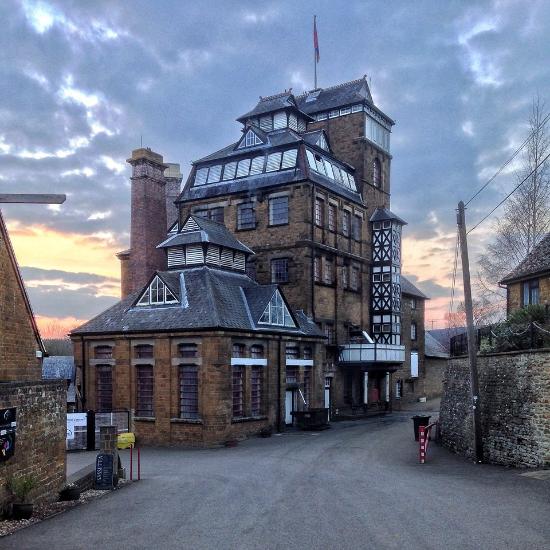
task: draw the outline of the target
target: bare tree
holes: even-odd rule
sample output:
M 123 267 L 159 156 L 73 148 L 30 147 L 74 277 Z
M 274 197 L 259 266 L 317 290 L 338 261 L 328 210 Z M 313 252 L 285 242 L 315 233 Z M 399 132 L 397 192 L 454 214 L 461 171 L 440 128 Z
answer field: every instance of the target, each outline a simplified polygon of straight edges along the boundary
M 521 169 L 517 173 L 518 183 L 527 177 L 526 181 L 518 189 L 504 204 L 503 215 L 495 220 L 492 228 L 495 238 L 486 246 L 486 252 L 480 257 L 477 283 L 476 287 L 478 295 L 484 300 L 489 300 L 494 303 L 502 303 L 506 300 L 504 291 L 498 287 L 498 282 L 514 269 L 540 241 L 550 229 L 550 162 L 541 163 L 550 150 L 550 134 L 546 124 L 542 124 L 545 117 L 545 104 L 538 95 L 533 99 L 529 121 L 530 136 L 526 145 Z

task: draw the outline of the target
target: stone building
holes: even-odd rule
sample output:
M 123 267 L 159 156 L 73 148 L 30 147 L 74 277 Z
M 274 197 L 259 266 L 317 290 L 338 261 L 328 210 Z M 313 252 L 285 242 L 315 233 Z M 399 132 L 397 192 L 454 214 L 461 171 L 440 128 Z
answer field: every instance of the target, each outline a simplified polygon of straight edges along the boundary
M 248 112 L 237 119 L 242 126 L 233 144 L 195 161 L 176 203 L 177 211 L 170 213 L 165 204 L 178 182 L 179 171 L 150 149 L 136 149 L 128 161 L 132 167 L 131 250 L 120 253 L 123 308 L 138 309 L 135 294 L 149 284 L 155 273 L 169 273 L 188 269 L 195 257 L 187 257 L 188 231 L 189 219 L 201 227 L 201 219 L 225 225 L 230 237 L 249 252 L 235 249 L 214 268 L 227 271 L 238 258 L 242 284 L 277 285 L 292 312 L 301 311 L 305 319 L 311 319 L 326 338 L 322 353 L 316 352 L 314 378 L 320 382 L 310 400 L 330 408 L 331 417 L 390 409 L 397 397 L 418 398 L 421 387 L 413 381 L 423 370 L 424 320 L 424 295 L 414 287 L 402 300 L 401 253 L 401 233 L 405 222 L 390 210 L 390 134 L 393 121 L 374 105 L 366 78 L 294 96 L 291 91 L 263 98 Z M 83 332 L 73 332 L 78 366 L 84 366 L 88 407 L 98 406 L 93 397 L 97 360 L 91 356 L 90 342 L 82 343 Z M 121 389 L 113 381 L 111 405 L 134 407 L 135 374 L 129 373 Z M 285 385 L 283 409 L 278 414 L 289 422 L 300 401 L 289 389 L 303 390 L 303 380 Z M 131 351 L 121 351 L 119 340 L 108 337 L 114 358 L 133 373 Z M 95 325 L 93 339 L 104 340 L 109 331 L 103 325 Z M 147 326 L 147 338 L 165 330 L 160 322 Z M 202 250 L 208 270 L 214 269 L 208 258 L 208 250 Z M 292 367 L 288 369 L 287 380 L 296 380 Z M 175 358 L 176 348 L 168 349 L 167 356 Z M 177 282 L 170 287 L 177 300 Z M 399 370 L 401 375 L 393 382 L 392 374 Z M 163 398 L 155 389 L 155 400 Z M 309 360 L 299 355 L 296 360 Z
M 547 308 L 550 303 L 550 232 L 541 241 L 525 258 L 517 267 L 499 283 L 507 288 L 507 314 L 526 305 L 536 304 L 545 305 Z
M 0 486 L 0 509 L 10 500 L 5 484 L 11 476 L 29 475 L 35 478 L 37 485 L 30 496 L 35 499 L 50 497 L 60 489 L 65 479 L 66 390 L 66 382 L 58 380 L 43 381 L 41 363 L 45 351 L 19 270 L 15 256 L 4 221 L 0 212 L 0 276 L 2 283 L 0 290 Z
M 162 444 L 211 445 L 257 433 L 264 428 L 282 429 L 285 423 L 293 423 L 291 411 L 322 406 L 323 365 L 325 358 L 324 338 L 317 326 L 301 311 L 293 311 L 279 286 L 275 284 L 260 285 L 246 275 L 247 261 L 253 252 L 233 236 L 223 224 L 197 216 L 188 216 L 179 230 L 171 230 L 157 247 L 168 259 L 168 269 L 152 273 L 145 285 L 102 314 L 72 332 L 76 363 L 82 366 L 82 384 L 86 406 L 96 410 L 133 409 L 136 436 L 141 443 Z

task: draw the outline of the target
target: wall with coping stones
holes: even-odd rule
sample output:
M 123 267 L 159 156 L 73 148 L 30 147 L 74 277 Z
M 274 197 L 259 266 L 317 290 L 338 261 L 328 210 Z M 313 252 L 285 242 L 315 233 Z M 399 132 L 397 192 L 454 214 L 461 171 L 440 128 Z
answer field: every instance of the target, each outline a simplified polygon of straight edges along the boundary
M 484 440 L 484 459 L 491 463 L 520 467 L 550 467 L 550 349 L 522 352 L 504 353 L 478 356 L 482 427 Z M 444 390 L 441 406 L 440 415 L 443 444 L 455 452 L 469 457 L 473 456 L 472 439 L 472 418 L 468 361 L 466 357 L 449 359 L 444 381 Z
M 65 440 L 66 436 L 66 381 L 53 380 L 48 381 L 0 383 L 0 408 L 16 407 L 16 433 L 15 454 L 5 462 L 0 462 L 0 510 L 12 499 L 6 487 L 7 480 L 13 475 L 18 476 L 31 475 L 36 479 L 36 486 L 28 497 L 33 502 L 55 498 L 65 482 L 66 464 Z

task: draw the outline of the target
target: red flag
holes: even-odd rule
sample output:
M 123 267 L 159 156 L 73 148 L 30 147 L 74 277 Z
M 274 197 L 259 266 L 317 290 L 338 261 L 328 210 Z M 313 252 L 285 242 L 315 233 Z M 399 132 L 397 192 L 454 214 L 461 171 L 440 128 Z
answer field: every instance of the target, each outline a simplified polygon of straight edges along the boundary
M 313 37 L 314 41 L 314 46 L 316 61 L 318 63 L 320 59 L 318 37 L 316 25 L 316 16 L 314 16 L 314 33 Z

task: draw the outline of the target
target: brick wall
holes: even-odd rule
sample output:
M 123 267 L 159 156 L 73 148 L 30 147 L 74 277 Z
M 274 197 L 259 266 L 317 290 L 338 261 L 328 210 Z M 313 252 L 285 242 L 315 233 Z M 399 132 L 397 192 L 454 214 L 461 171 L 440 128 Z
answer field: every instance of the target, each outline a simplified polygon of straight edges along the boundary
M 42 376 L 41 367 L 41 360 L 36 358 L 36 351 L 40 349 L 33 327 L 31 317 L 11 259 L 6 234 L 0 230 L 0 276 L 2 283 L 0 287 L 0 381 L 29 380 L 40 380 Z M 0 217 L 0 223 L 3 227 L 3 221 Z
M 10 476 L 32 475 L 38 484 L 30 495 L 32 501 L 55 498 L 65 482 L 66 453 L 65 449 L 66 429 L 66 385 L 64 381 L 44 381 L 42 382 L 14 382 L 0 383 L 0 408 L 17 407 L 16 419 L 17 425 L 15 451 L 15 455 L 5 462 L 0 463 L 0 505 L 4 506 L 10 497 L 5 484 Z
M 529 351 L 478 356 L 482 424 L 485 460 L 491 463 L 520 467 L 548 467 L 550 463 L 550 350 Z M 472 457 L 472 424 L 469 369 L 467 358 L 452 358 L 448 362 L 444 383 L 444 392 L 441 404 L 440 414 L 443 443 L 455 452 Z
M 111 365 L 113 375 L 113 408 L 136 409 L 136 367 L 141 364 L 153 365 L 154 376 L 154 418 L 134 417 L 134 426 L 139 444 L 205 446 L 217 445 L 231 439 L 240 439 L 256 433 L 267 426 L 284 428 L 285 366 L 285 344 L 290 338 L 282 336 L 279 350 L 279 338 L 251 333 L 233 334 L 216 331 L 206 333 L 144 334 L 139 337 L 114 336 L 106 339 L 90 338 L 84 341 L 85 361 L 82 355 L 82 346 L 78 339 L 74 341 L 75 361 L 79 370 L 85 369 L 87 408 L 96 409 L 96 371 L 99 364 Z M 264 346 L 267 365 L 262 372 L 262 414 L 258 417 L 232 418 L 232 345 L 237 342 L 246 344 L 248 351 L 253 343 Z M 180 401 L 179 368 L 184 363 L 198 366 L 199 419 L 184 419 L 180 417 Z M 311 406 L 321 406 L 323 399 L 323 381 L 324 345 L 308 339 L 296 338 L 291 341 L 300 346 L 312 346 L 315 362 Z M 177 346 L 182 343 L 193 343 L 197 345 L 197 358 L 180 358 Z M 94 348 L 99 345 L 112 345 L 112 359 L 95 359 Z M 136 345 L 148 344 L 153 346 L 154 356 L 149 359 L 136 358 Z M 245 409 L 249 408 L 250 369 L 245 366 Z

